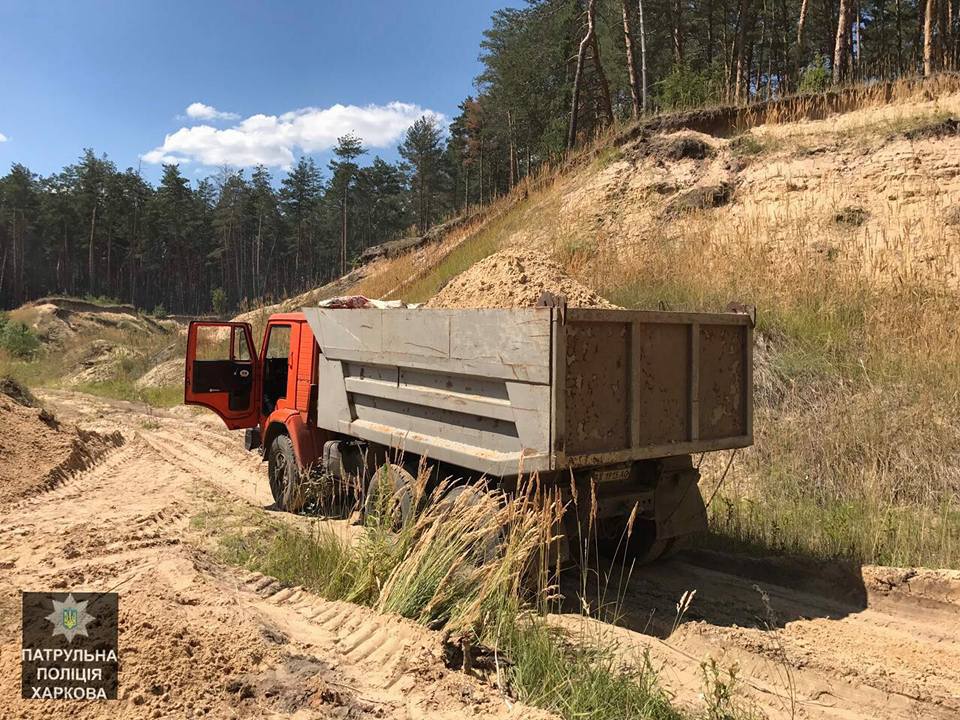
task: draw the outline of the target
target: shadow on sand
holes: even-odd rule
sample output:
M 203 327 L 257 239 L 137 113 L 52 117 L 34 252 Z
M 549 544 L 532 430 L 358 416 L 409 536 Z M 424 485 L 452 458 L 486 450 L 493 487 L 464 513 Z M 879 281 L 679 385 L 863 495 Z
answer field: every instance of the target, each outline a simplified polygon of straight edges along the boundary
M 633 630 L 665 639 L 681 624 L 700 620 L 712 625 L 767 629 L 781 627 L 794 620 L 819 618 L 838 619 L 867 608 L 867 593 L 859 563 L 790 557 L 756 557 L 699 549 L 685 551 L 671 559 L 631 569 L 618 562 L 602 559 L 586 572 L 575 568 L 563 573 L 560 586 L 564 599 L 564 611 L 581 613 L 584 597 L 596 618 Z M 678 624 L 678 603 L 686 592 L 696 590 L 694 595 Z

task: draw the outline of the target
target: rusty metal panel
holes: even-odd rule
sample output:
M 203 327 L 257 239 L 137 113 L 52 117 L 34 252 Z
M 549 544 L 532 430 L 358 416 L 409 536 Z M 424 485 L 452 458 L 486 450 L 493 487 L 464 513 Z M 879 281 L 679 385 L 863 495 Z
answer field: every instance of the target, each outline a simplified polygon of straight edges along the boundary
M 299 323 L 300 337 L 298 348 L 295 407 L 300 410 L 307 410 L 310 403 L 311 385 L 313 378 L 315 342 L 307 324 Z
M 726 437 L 748 435 L 750 431 L 748 426 L 745 382 L 750 378 L 746 367 L 749 333 L 749 327 L 743 326 L 701 325 L 700 329 L 699 384 L 699 439 L 708 440 Z
M 654 446 L 689 440 L 690 431 L 689 392 L 691 377 L 691 364 L 688 359 L 691 351 L 689 326 L 682 324 L 665 324 L 636 322 L 634 335 L 636 343 L 631 355 L 637 428 L 633 444 L 637 446 Z
M 630 446 L 630 401 L 629 350 L 631 331 L 629 323 L 585 321 L 566 325 L 566 384 L 565 391 L 566 451 L 568 455 L 587 452 L 599 452 L 619 450 Z

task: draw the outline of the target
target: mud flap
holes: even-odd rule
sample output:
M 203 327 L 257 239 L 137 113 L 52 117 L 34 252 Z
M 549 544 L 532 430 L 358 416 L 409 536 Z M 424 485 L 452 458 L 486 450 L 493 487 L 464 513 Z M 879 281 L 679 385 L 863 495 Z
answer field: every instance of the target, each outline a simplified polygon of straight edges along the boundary
M 707 529 L 706 509 L 698 486 L 699 474 L 698 470 L 689 465 L 689 458 L 685 467 L 671 467 L 666 460 L 655 490 L 654 514 L 656 526 L 656 538 L 660 540 L 702 532 Z

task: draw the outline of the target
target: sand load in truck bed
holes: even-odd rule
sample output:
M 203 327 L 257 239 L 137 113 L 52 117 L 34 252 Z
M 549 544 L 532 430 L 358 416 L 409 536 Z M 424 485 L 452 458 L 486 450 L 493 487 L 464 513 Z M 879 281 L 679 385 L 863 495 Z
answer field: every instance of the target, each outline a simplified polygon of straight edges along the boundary
M 497 476 L 600 465 L 743 446 L 752 443 L 752 330 L 749 317 L 739 314 L 693 314 L 594 309 L 527 308 L 504 310 L 450 310 L 432 309 L 354 310 L 307 308 L 303 309 L 319 347 L 317 424 L 322 428 Z

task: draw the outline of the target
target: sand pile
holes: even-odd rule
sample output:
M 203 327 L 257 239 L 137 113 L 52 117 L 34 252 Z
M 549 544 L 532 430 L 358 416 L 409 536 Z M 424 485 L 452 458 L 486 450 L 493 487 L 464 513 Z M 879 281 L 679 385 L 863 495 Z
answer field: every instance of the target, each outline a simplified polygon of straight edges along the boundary
M 183 358 L 174 358 L 157 364 L 137 380 L 135 384 L 137 389 L 160 388 L 183 384 L 185 371 Z
M 77 371 L 67 379 L 67 385 L 77 385 L 106 382 L 125 375 L 127 369 L 144 362 L 144 354 L 135 349 L 108 340 L 96 339 L 86 345 L 76 363 L 78 367 Z
M 5 429 L 0 435 L 0 506 L 33 495 L 57 484 L 71 473 L 89 466 L 107 449 L 122 444 L 123 440 L 119 433 L 108 435 L 86 431 L 60 423 L 48 412 L 37 405 L 30 394 L 8 379 L 4 379 L 0 386 L 0 421 Z
M 101 305 L 77 299 L 54 297 L 32 301 L 10 312 L 10 318 L 18 322 L 25 322 L 47 347 L 62 348 L 73 340 L 99 336 L 106 332 L 138 334 L 146 336 L 173 333 L 179 329 L 179 324 L 172 320 L 159 320 L 139 313 L 132 305 Z
M 535 306 L 544 291 L 566 297 L 568 305 L 574 307 L 616 307 L 568 275 L 559 264 L 536 253 L 514 249 L 507 249 L 499 252 L 475 264 L 471 268 L 452 279 L 436 296 L 426 303 L 426 307 L 439 308 L 498 308 Z

